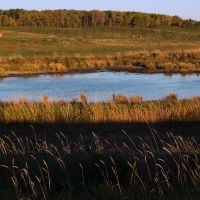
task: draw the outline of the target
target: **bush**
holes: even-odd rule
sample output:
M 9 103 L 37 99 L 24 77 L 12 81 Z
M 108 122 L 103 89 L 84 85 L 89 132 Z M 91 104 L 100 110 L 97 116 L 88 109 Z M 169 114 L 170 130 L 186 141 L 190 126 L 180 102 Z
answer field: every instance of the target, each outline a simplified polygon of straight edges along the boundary
M 178 97 L 176 93 L 175 92 L 171 92 L 167 94 L 163 99 L 165 101 L 170 102 L 174 103 L 172 102 L 177 102 L 178 101 Z
M 127 97 L 121 94 L 115 95 L 113 93 L 113 101 L 116 103 L 127 103 L 128 102 Z
M 135 94 L 133 95 L 128 97 L 128 102 L 131 103 L 141 103 L 143 101 L 143 97 L 139 95 Z

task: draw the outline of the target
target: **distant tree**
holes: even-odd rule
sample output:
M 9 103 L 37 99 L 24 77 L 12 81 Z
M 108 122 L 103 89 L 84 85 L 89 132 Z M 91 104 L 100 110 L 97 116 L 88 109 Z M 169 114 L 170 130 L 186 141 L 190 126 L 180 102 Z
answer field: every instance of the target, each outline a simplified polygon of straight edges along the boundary
M 188 20 L 184 20 L 182 24 L 182 27 L 185 28 L 193 28 L 195 24 L 196 23 L 192 20 L 190 19 Z
M 181 27 L 183 22 L 183 20 L 179 17 L 176 15 L 172 17 L 171 25 L 174 26 L 176 26 Z
M 0 26 L 45 26 L 52 27 L 75 28 L 87 27 L 100 26 L 117 26 L 136 27 L 140 27 L 144 28 L 162 26 L 175 26 L 187 28 L 196 27 L 200 27 L 199 22 L 190 19 L 188 20 L 184 20 L 177 16 L 173 16 L 157 14 L 150 14 L 138 12 L 124 12 L 108 10 L 109 11 L 90 10 L 92 11 L 81 11 L 61 9 L 59 10 L 46 10 L 42 11 L 32 10 L 31 11 L 22 9 L 11 9 L 9 10 L 0 10 Z
M 7 15 L 2 15 L 2 26 L 8 26 L 9 24 L 9 19 Z
M 170 26 L 172 22 L 172 17 L 171 17 L 168 15 L 162 15 L 160 16 L 161 24 L 161 25 L 166 26 Z
M 135 13 L 134 17 L 133 18 L 133 26 L 136 27 L 141 27 L 146 28 L 150 26 L 150 16 L 145 13 Z
M 200 21 L 194 23 L 196 24 L 194 25 L 196 28 L 200 28 Z
M 17 25 L 16 21 L 12 18 L 10 17 L 8 20 L 8 25 L 11 26 L 17 26 Z
M 116 15 L 115 19 L 117 27 L 118 26 L 123 26 L 124 22 L 124 13 L 122 12 L 117 12 Z
M 124 15 L 124 24 L 123 22 L 124 26 L 129 27 L 131 26 L 133 17 L 134 17 L 134 14 L 130 12 L 125 12 Z

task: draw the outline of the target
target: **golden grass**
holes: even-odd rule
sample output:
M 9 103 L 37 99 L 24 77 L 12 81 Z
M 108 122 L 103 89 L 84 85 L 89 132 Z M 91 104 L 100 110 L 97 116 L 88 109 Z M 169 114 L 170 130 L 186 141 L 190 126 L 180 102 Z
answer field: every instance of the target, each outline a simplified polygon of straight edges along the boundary
M 143 123 L 148 122 L 155 123 L 173 121 L 185 122 L 194 121 L 200 121 L 200 113 L 197 111 L 200 110 L 200 98 L 196 98 L 179 100 L 175 93 L 171 93 L 159 101 L 143 101 L 142 97 L 138 95 L 127 97 L 123 95 L 113 95 L 113 100 L 106 103 L 97 102 L 91 103 L 88 100 L 86 95 L 81 93 L 78 99 L 71 102 L 61 101 L 52 101 L 48 100 L 48 97 L 38 102 L 32 102 L 23 98 L 5 103 L 1 103 L 0 110 L 1 114 L 0 119 L 2 123 L 16 122 L 43 123 L 53 123 L 57 122 L 74 123 L 107 123 L 111 122 L 116 123 Z
M 105 55 L 107 56 L 100 55 L 98 56 L 93 54 L 83 55 L 78 54 L 70 55 L 61 54 L 60 56 L 58 53 L 54 52 L 52 56 L 39 57 L 35 56 L 31 59 L 26 59 L 20 54 L 11 54 L 8 58 L 4 57 L 0 57 L 1 67 L 6 71 L 17 71 L 21 72 L 26 71 L 47 71 L 68 72 L 69 69 L 86 69 L 84 68 L 93 69 L 95 68 L 104 69 L 106 68 L 111 70 L 117 67 L 122 70 L 126 70 L 126 67 L 133 67 L 131 68 L 134 72 L 134 67 L 137 66 L 142 70 L 151 70 L 153 71 L 162 70 L 163 72 L 168 71 L 177 71 L 181 70 L 192 71 L 197 71 L 200 69 L 200 65 L 199 61 L 200 57 L 200 49 L 191 49 L 186 51 L 174 51 L 174 50 L 162 52 L 160 50 L 148 51 L 127 51 L 123 53 L 118 52 L 114 55 Z

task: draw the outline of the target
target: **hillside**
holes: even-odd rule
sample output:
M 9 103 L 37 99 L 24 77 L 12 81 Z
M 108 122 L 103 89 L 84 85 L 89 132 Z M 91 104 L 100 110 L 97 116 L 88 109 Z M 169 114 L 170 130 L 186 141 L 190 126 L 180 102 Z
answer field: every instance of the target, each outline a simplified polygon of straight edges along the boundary
M 36 27 L 1 27 L 0 32 L 2 32 L 3 36 L 0 40 L 1 43 L 0 56 L 8 56 L 14 53 L 27 57 L 35 55 L 52 55 L 54 52 L 70 54 L 76 53 L 83 54 L 113 54 L 119 52 L 146 50 L 159 50 L 163 51 L 170 50 L 180 50 L 198 48 L 200 43 L 200 30 L 196 29 L 186 29 L 174 27 L 163 27 L 151 29 L 136 28 L 104 27 L 99 27 L 75 29 L 52 28 Z
M 197 69 L 199 66 L 199 59 L 200 53 L 199 49 L 200 41 L 200 29 L 188 29 L 176 27 L 161 27 L 148 29 L 146 28 L 119 27 L 102 27 L 70 28 L 31 27 L 6 27 L 0 27 L 1 36 L 0 41 L 0 59 L 1 67 L 7 70 L 6 66 L 11 65 L 24 64 L 29 66 L 30 60 L 39 60 L 35 64 L 40 66 L 48 61 L 47 66 L 50 62 L 63 64 L 62 71 L 67 67 L 81 67 L 80 62 L 91 61 L 94 61 L 89 64 L 84 65 L 85 68 L 108 66 L 136 65 L 138 63 L 139 67 L 143 65 L 147 66 L 147 63 L 140 63 L 143 62 L 153 62 L 155 66 L 160 64 L 160 62 L 177 64 L 176 62 L 190 63 L 194 64 L 193 68 Z M 77 62 L 76 64 L 69 63 L 65 64 L 70 60 Z M 122 62 L 115 63 L 115 60 L 120 58 Z M 110 58 L 113 62 L 111 64 L 107 62 Z M 101 62 L 101 64 L 94 64 L 94 62 Z M 40 59 L 41 63 L 38 63 Z M 126 57 L 127 59 L 122 59 Z

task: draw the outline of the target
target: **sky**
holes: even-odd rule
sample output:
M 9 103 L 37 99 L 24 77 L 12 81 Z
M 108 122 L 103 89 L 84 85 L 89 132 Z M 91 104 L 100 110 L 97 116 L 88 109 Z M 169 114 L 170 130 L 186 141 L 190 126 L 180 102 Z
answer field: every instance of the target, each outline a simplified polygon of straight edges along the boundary
M 28 10 L 44 10 L 48 9 L 52 10 L 61 9 L 87 10 L 94 10 L 92 9 L 103 10 L 130 11 L 152 13 L 167 14 L 171 16 L 176 15 L 180 16 L 183 19 L 188 19 L 190 18 L 194 20 L 200 21 L 200 0 L 4 0 L 6 1 L 0 0 L 0 9 L 5 10 L 16 8 L 22 8 Z

